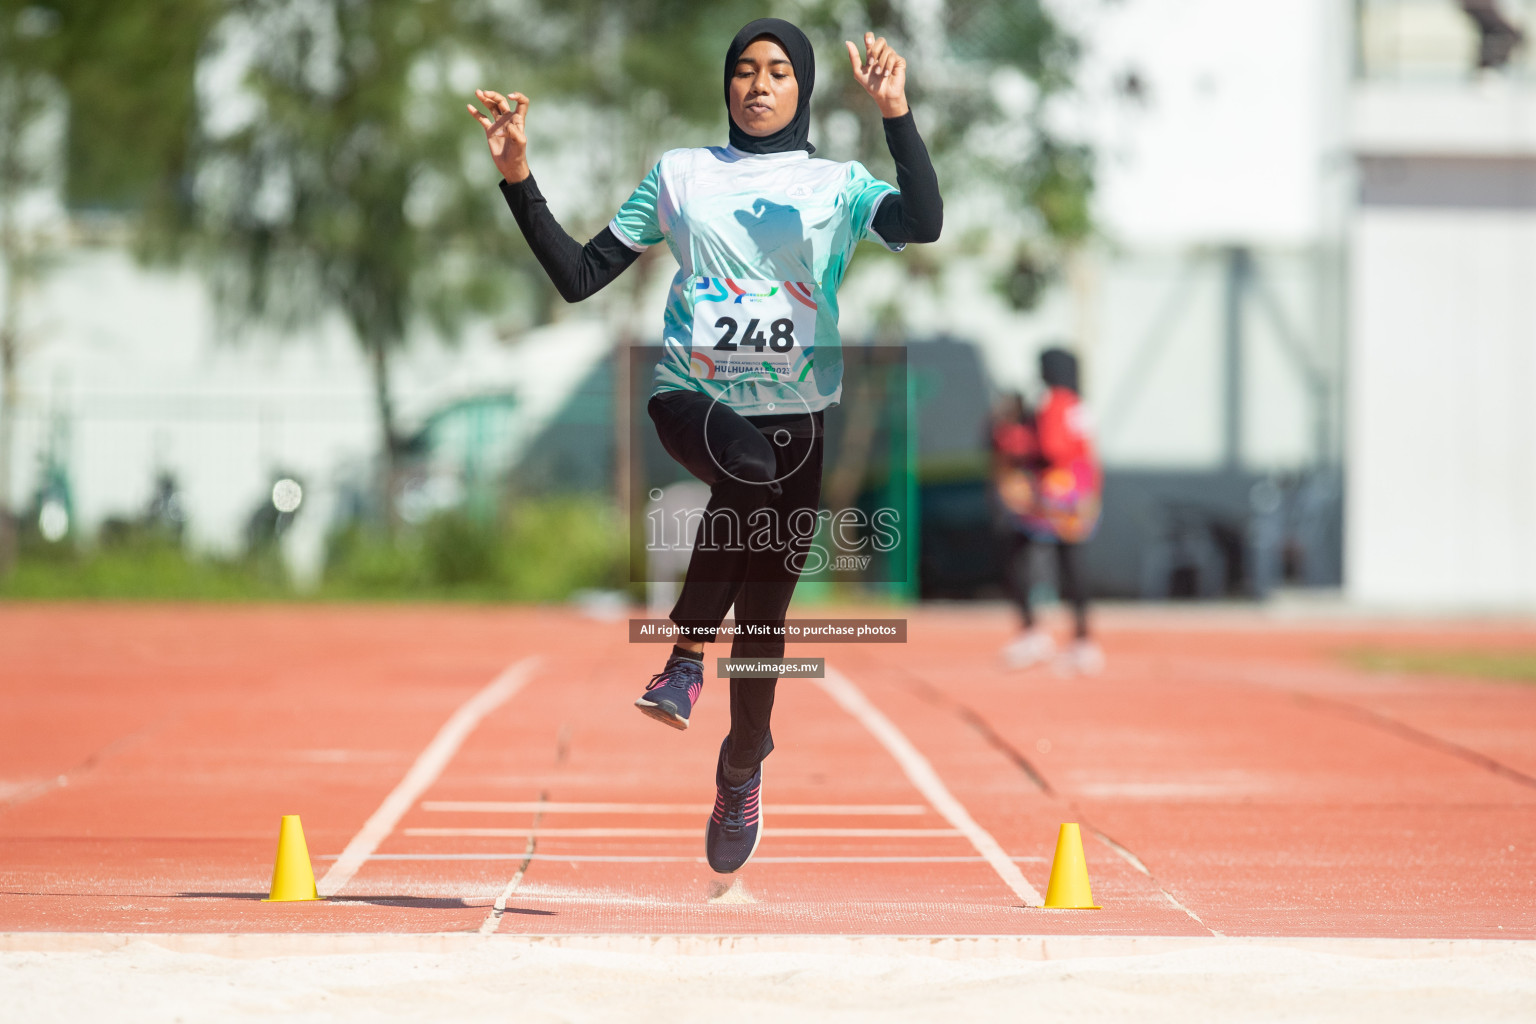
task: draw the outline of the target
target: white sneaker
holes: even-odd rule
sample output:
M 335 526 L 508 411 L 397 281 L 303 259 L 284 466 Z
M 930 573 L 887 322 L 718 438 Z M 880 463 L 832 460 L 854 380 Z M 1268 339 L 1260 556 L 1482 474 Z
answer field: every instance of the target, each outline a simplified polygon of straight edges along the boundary
M 1056 659 L 1054 666 L 1056 673 L 1062 676 L 1085 675 L 1099 675 L 1105 668 L 1105 658 L 1099 646 L 1091 640 L 1080 639 L 1075 641 Z
M 1007 666 L 1014 669 L 1024 669 L 1048 661 L 1055 654 L 1056 646 L 1051 635 L 1039 629 L 1031 629 L 1022 633 L 1002 649 L 1002 657 Z

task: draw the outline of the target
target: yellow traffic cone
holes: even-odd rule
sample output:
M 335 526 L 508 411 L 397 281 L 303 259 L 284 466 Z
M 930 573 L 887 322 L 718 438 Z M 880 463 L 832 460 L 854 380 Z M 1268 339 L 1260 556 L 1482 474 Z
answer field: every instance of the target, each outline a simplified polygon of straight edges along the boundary
M 263 901 L 313 901 L 319 898 L 299 815 L 283 815 L 281 823 L 277 852 L 269 896 Z
M 1100 909 L 1092 900 L 1088 873 L 1078 823 L 1065 823 L 1060 826 L 1044 907 L 1056 909 Z

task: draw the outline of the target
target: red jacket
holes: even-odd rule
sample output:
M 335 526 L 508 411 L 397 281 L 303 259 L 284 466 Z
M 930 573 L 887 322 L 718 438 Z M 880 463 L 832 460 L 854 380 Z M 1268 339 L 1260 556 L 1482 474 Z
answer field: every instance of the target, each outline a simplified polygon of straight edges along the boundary
M 1070 468 L 1079 463 L 1086 463 L 1091 471 L 1095 492 L 1102 486 L 1102 472 L 1093 442 L 1087 411 L 1076 394 L 1067 388 L 1055 387 L 1050 389 L 1037 414 L 1037 433 L 1040 450 L 1045 461 L 1053 468 Z

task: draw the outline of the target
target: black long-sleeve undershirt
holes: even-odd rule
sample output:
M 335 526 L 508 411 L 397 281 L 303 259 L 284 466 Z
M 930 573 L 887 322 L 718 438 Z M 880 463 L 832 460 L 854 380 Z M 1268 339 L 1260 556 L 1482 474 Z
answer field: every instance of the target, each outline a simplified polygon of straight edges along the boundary
M 942 227 L 943 211 L 937 176 L 910 111 L 900 117 L 883 119 L 887 145 L 896 165 L 898 192 L 885 197 L 875 213 L 872 226 L 881 239 L 894 245 L 910 242 L 926 243 L 938 240 Z
M 561 297 L 568 302 L 578 302 L 601 290 L 640 257 L 607 227 L 582 246 L 559 225 L 531 174 L 519 183 L 500 182 L 500 189 L 530 247 Z M 902 116 L 884 120 L 885 137 L 896 165 L 898 192 L 885 196 L 871 223 L 876 233 L 888 244 L 936 241 L 942 226 L 942 203 L 936 175 L 910 112 Z
M 640 253 L 628 247 L 607 227 L 582 246 L 559 225 L 531 174 L 522 181 L 514 184 L 502 180 L 501 191 L 531 249 L 562 298 L 572 303 L 588 298 L 607 285 L 639 258 Z

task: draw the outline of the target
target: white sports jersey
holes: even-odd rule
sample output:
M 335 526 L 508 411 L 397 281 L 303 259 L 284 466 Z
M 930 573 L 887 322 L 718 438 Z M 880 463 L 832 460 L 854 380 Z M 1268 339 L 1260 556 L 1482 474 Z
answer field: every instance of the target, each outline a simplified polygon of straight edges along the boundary
M 896 252 L 904 246 L 885 243 L 870 227 L 879 202 L 896 187 L 873 177 L 860 163 L 811 159 L 805 151 L 752 155 L 729 146 L 667 151 L 609 224 L 615 235 L 637 252 L 665 240 L 679 264 L 664 313 L 663 356 L 655 374 L 655 390 L 692 389 L 711 395 L 742 415 L 772 415 L 821 410 L 840 400 L 842 371 L 836 294 L 858 241 L 871 236 Z

